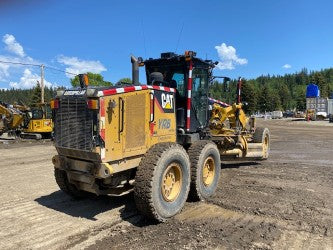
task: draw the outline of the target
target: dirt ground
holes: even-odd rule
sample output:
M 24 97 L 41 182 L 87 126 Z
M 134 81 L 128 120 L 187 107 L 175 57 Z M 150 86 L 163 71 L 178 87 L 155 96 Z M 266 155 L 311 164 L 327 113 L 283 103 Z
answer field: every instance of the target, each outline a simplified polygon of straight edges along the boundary
M 61 192 L 55 184 L 51 159 L 55 152 L 51 142 L 0 144 L 0 245 L 0 249 L 35 248 L 62 249 L 66 248 L 80 249 L 84 248 L 95 249 L 195 249 L 333 249 L 333 125 L 287 120 L 263 120 L 258 123 L 270 128 L 272 136 L 270 160 L 258 163 L 223 164 L 219 186 L 216 195 L 207 202 L 192 203 L 188 202 L 182 212 L 173 219 L 164 224 L 153 224 L 137 214 L 132 195 L 117 198 L 111 197 L 100 197 L 77 201 L 70 198 Z

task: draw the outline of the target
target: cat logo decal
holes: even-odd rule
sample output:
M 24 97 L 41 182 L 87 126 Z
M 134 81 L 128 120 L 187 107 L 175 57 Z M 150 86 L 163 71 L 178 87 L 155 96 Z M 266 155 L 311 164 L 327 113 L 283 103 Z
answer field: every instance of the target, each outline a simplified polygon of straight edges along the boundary
M 171 94 L 170 96 L 170 94 L 162 93 L 161 96 L 161 100 L 162 108 L 165 109 L 173 109 L 173 97 L 175 97 Z

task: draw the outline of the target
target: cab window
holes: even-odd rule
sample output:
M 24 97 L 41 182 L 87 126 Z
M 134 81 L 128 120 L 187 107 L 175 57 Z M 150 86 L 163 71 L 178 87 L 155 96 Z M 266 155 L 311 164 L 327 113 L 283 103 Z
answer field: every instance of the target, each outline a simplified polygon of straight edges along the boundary
M 43 119 L 43 111 L 40 109 L 36 109 L 32 110 L 32 119 Z
M 205 126 L 207 121 L 207 113 L 208 97 L 207 93 L 208 87 L 208 73 L 207 69 L 195 68 L 193 69 L 192 78 L 192 107 L 194 110 L 196 114 L 197 119 L 201 126 Z
M 173 79 L 171 80 L 176 82 L 177 90 L 180 96 L 184 97 L 185 95 L 185 85 L 184 87 L 185 78 L 183 73 L 174 73 L 172 78 Z

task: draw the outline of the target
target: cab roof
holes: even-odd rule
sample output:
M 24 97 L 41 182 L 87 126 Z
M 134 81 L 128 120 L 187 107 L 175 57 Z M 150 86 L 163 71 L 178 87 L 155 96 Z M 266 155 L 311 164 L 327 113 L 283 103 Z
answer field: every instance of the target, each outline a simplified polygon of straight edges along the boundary
M 170 64 L 184 64 L 188 58 L 185 54 L 181 55 L 176 54 L 172 52 L 164 52 L 166 53 L 161 53 L 161 57 L 156 59 L 150 58 L 144 61 L 145 66 L 154 66 Z M 204 60 L 196 57 L 196 53 L 191 51 L 190 50 L 191 56 L 190 55 L 192 62 L 196 65 L 200 65 L 205 67 L 214 68 L 216 64 L 211 60 Z

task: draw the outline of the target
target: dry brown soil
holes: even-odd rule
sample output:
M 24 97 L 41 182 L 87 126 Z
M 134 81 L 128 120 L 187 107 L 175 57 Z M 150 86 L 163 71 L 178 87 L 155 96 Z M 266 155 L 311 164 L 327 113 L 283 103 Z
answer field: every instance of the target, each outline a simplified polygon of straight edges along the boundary
M 54 181 L 51 158 L 55 151 L 51 142 L 35 143 L 24 142 L 0 145 L 0 249 L 34 248 L 53 249 L 73 248 L 108 249 L 225 249 L 333 249 L 333 127 L 314 123 L 296 122 L 289 120 L 259 121 L 259 124 L 269 127 L 272 135 L 270 160 L 258 163 L 223 164 L 219 186 L 216 195 L 207 202 L 187 203 L 182 212 L 173 219 L 164 224 L 154 224 L 137 215 L 132 196 L 128 195 L 120 198 L 100 197 L 81 200 L 74 200 L 59 191 Z

